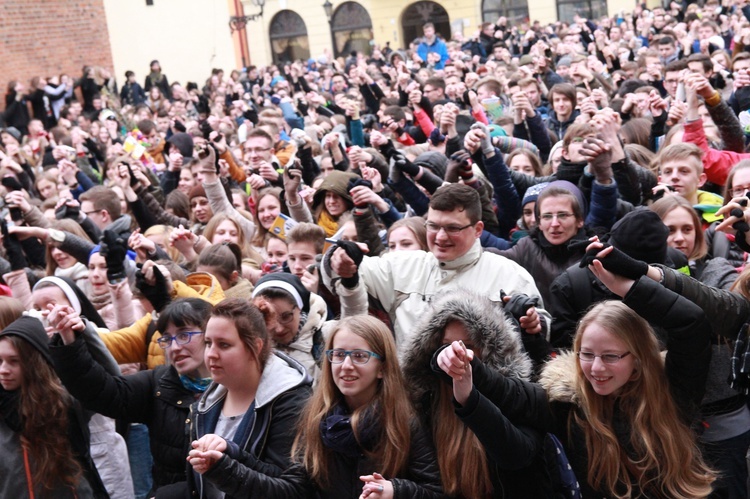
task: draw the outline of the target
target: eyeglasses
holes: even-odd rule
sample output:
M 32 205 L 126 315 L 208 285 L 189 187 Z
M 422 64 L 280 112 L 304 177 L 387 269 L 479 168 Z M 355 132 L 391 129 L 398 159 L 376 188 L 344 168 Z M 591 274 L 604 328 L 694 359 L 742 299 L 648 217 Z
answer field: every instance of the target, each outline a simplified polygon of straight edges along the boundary
M 294 318 L 294 311 L 297 307 L 296 304 L 292 310 L 293 311 L 287 311 L 282 313 L 278 315 L 277 320 L 279 323 L 283 324 L 287 324 L 291 322 Z
M 424 226 L 427 232 L 434 233 L 438 233 L 441 229 L 447 234 L 451 236 L 458 235 L 462 231 L 474 225 L 470 223 L 464 226 L 450 225 L 444 226 L 433 223 L 428 221 L 429 222 L 425 222 Z
M 203 331 L 196 331 L 194 332 L 182 332 L 178 333 L 174 336 L 166 335 L 161 336 L 157 341 L 158 345 L 163 349 L 168 349 L 171 345 L 174 340 L 178 345 L 184 345 L 190 343 L 192 336 L 197 335 L 203 334 Z
M 583 351 L 577 353 L 580 361 L 587 363 L 593 362 L 595 358 L 599 357 L 603 363 L 613 365 L 611 364 L 616 364 L 623 358 L 631 354 L 630 352 L 626 352 L 622 354 L 606 354 L 596 355 L 591 352 L 581 352 Z
M 552 222 L 556 218 L 561 223 L 566 221 L 570 218 L 576 216 L 572 213 L 566 212 L 559 212 L 554 214 L 552 213 L 545 213 L 540 215 L 540 219 L 545 222 Z
M 374 357 L 382 361 L 383 357 L 376 353 L 359 349 L 354 350 L 332 349 L 326 351 L 327 359 L 333 364 L 340 364 L 344 362 L 347 356 L 350 357 L 353 364 L 362 365 L 368 363 L 371 357 Z
M 733 196 L 737 197 L 745 195 L 746 191 L 750 191 L 750 185 L 746 186 L 733 186 L 731 191 L 733 195 Z

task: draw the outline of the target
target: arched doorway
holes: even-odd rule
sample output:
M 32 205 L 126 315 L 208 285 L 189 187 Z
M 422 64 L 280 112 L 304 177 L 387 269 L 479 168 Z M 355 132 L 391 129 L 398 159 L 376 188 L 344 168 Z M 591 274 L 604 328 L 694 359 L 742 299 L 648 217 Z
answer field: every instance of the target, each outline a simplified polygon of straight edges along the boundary
M 368 55 L 371 53 L 371 40 L 373 39 L 372 22 L 368 12 L 359 3 L 353 2 L 345 2 L 337 8 L 332 17 L 332 29 L 335 42 L 334 53 L 335 51 L 335 57 L 346 56 L 353 50 Z
M 496 23 L 499 17 L 503 16 L 507 18 L 510 25 L 516 25 L 521 22 L 528 21 L 529 17 L 528 4 L 527 0 L 483 0 L 482 5 L 482 17 L 484 22 L 489 22 Z
M 422 26 L 428 22 L 432 22 L 441 38 L 447 41 L 451 39 L 451 29 L 449 16 L 445 9 L 438 3 L 430 1 L 418 1 L 408 6 L 402 13 L 401 20 L 404 47 L 408 47 L 411 42 L 423 36 Z
M 307 60 L 310 56 L 309 43 L 306 26 L 301 16 L 295 12 L 290 10 L 282 10 L 275 15 L 271 21 L 269 33 L 274 64 L 292 61 L 300 59 Z

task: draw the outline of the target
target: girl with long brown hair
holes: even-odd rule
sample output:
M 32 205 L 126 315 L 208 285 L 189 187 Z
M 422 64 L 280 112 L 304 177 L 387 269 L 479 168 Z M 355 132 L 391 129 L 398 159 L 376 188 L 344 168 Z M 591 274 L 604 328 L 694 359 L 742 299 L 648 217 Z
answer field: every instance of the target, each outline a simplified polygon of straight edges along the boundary
M 393 335 L 383 323 L 371 316 L 353 316 L 341 320 L 328 337 L 319 383 L 303 414 L 292 452 L 306 470 L 316 489 L 315 497 L 356 497 L 360 495 L 378 497 L 441 497 L 437 466 L 431 446 L 417 425 L 400 370 Z
M 409 381 L 407 386 L 418 413 L 431 432 L 434 443 L 444 492 L 450 497 L 483 499 L 493 497 L 515 498 L 544 496 L 543 492 L 534 488 L 538 482 L 529 468 L 541 444 L 541 434 L 525 427 L 521 430 L 510 425 L 502 414 L 475 412 L 475 417 L 466 420 L 454 407 L 452 389 L 431 368 L 432 355 L 443 345 L 460 340 L 475 352 L 485 368 L 513 378 L 528 379 L 532 371 L 532 362 L 523 351 L 520 337 L 498 308 L 487 298 L 463 288 L 442 293 L 432 301 L 430 311 L 424 315 L 404 356 L 404 377 Z M 481 438 L 486 426 L 502 443 L 498 446 Z
M 59 498 L 87 497 L 109 498 L 90 457 L 86 419 L 75 401 L 64 389 L 55 373 L 47 344 L 48 338 L 42 322 L 33 317 L 21 317 L 0 332 L 0 450 L 0 491 L 4 497 Z

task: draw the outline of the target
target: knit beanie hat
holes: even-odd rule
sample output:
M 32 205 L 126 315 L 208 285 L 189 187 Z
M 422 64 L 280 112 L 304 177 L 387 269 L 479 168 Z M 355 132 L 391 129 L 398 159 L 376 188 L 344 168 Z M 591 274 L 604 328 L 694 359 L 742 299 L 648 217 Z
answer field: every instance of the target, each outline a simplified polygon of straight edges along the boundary
M 588 202 L 586 198 L 578 187 L 572 183 L 568 181 L 564 180 L 557 180 L 548 183 L 544 190 L 551 188 L 558 188 L 566 190 L 572 193 L 577 199 L 582 211 L 584 219 L 585 219 L 588 213 Z
M 22 135 L 20 131 L 16 128 L 12 126 L 0 130 L 1 133 L 6 133 L 12 136 L 16 141 L 20 143 L 21 141 Z
M 180 132 L 171 136 L 167 141 L 170 144 L 176 148 L 185 159 L 193 158 L 194 146 L 194 142 L 192 136 L 186 133 Z
M 83 291 L 76 285 L 74 281 L 66 277 L 52 276 L 48 276 L 39 280 L 34 286 L 32 291 L 45 287 L 49 284 L 56 286 L 61 289 L 70 303 L 70 305 L 78 314 L 92 322 L 98 327 L 103 328 L 107 328 L 106 324 L 94 306 Z
M 205 190 L 203 186 L 204 185 L 196 185 L 196 186 L 192 188 L 189 194 L 189 200 L 191 200 L 196 197 L 207 197 Z
M 38 351 L 39 351 L 49 364 L 53 366 L 53 361 L 49 351 L 48 343 L 49 339 L 42 323 L 39 319 L 29 316 L 23 316 L 13 322 L 0 332 L 0 338 L 7 336 L 16 336 L 26 341 Z
M 527 189 L 524 195 L 522 202 L 522 207 L 523 207 L 532 202 L 536 202 L 540 193 L 546 188 L 549 183 L 547 182 L 543 182 L 538 184 L 533 185 Z
M 436 151 L 428 151 L 417 156 L 413 162 L 416 165 L 425 167 L 432 171 L 436 175 L 441 178 L 445 178 L 445 172 L 447 167 L 448 159 L 444 154 Z
M 270 289 L 280 289 L 290 294 L 295 301 L 299 309 L 304 312 L 309 312 L 310 298 L 310 292 L 305 288 L 300 279 L 296 275 L 284 272 L 276 272 L 265 275 L 258 280 L 252 294 L 253 299 L 259 295 L 263 295 L 263 290 Z
M 667 252 L 667 238 L 669 234 L 669 230 L 655 212 L 645 208 L 639 208 L 628 213 L 612 227 L 608 241 L 613 246 L 635 259 L 648 263 L 665 263 Z

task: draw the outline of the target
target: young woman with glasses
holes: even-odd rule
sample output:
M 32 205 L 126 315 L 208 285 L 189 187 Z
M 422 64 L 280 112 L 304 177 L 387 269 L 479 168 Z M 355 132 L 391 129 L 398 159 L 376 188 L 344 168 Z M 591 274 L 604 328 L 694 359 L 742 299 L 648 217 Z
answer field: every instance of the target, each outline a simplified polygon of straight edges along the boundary
M 264 276 L 257 282 L 252 295 L 255 300 L 262 299 L 266 300 L 275 312 L 275 318 L 268 322 L 267 326 L 276 350 L 284 353 L 301 363 L 313 378 L 317 379 L 320 371 L 319 366 L 322 359 L 323 339 L 321 331 L 328 312 L 326 303 L 320 296 L 307 290 L 298 276 L 283 272 L 276 272 Z
M 94 359 L 87 346 L 74 329 L 66 326 L 76 322 L 78 315 L 67 307 L 49 319 L 53 330 L 60 332 L 63 345 L 50 348 L 57 371 L 64 385 L 86 408 L 111 417 L 146 424 L 149 428 L 151 451 L 154 460 L 153 475 L 153 492 L 163 487 L 186 480 L 184 459 L 189 450 L 189 441 L 184 425 L 189 416 L 189 407 L 207 388 L 211 380 L 204 362 L 204 346 L 203 329 L 212 307 L 209 302 L 196 298 L 187 298 L 174 301 L 163 310 L 155 328 L 163 334 L 157 341 L 167 356 L 168 364 L 126 376 L 114 376 L 106 372 Z
M 392 333 L 381 321 L 369 316 L 353 316 L 341 320 L 328 337 L 321 376 L 312 398 L 304 410 L 292 453 L 305 469 L 315 491 L 310 497 L 426 498 L 442 497 L 438 467 L 431 443 L 418 425 L 407 394 L 398 361 Z
M 454 397 L 461 411 L 471 411 L 478 392 L 492 401 L 507 417 L 555 434 L 561 440 L 584 497 L 647 497 L 692 498 L 709 496 L 715 475 L 703 462 L 690 424 L 696 422 L 695 412 L 704 394 L 711 353 L 711 324 L 698 306 L 646 277 L 635 280 L 617 276 L 604 269 L 600 260 L 594 260 L 592 270 L 600 281 L 616 294 L 623 297 L 623 302 L 606 301 L 595 306 L 579 323 L 573 346 L 574 352 L 560 355 L 546 366 L 541 378 L 543 388 L 486 369 L 472 351 L 456 341 L 438 353 L 436 362 L 452 379 Z M 662 360 L 658 342 L 649 322 L 667 329 L 666 359 Z M 597 259 L 605 259 L 607 253 L 599 252 Z

